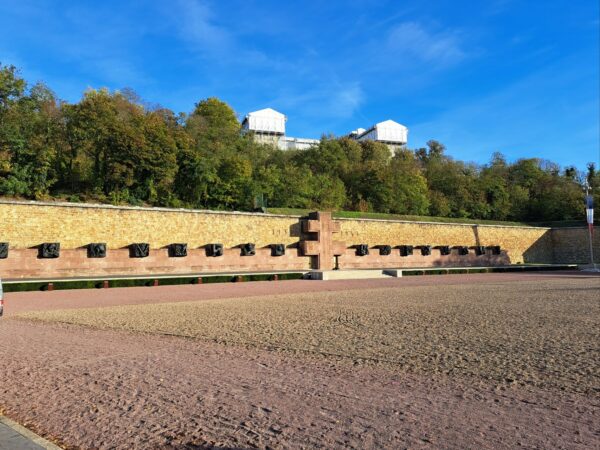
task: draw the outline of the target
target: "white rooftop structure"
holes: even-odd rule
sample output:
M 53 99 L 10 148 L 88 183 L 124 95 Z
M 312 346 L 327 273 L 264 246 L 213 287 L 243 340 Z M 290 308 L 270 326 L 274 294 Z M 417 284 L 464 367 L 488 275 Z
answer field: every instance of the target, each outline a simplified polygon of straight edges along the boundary
M 358 141 L 371 140 L 393 145 L 405 145 L 407 142 L 408 132 L 408 128 L 392 120 L 387 120 L 376 124 L 367 130 L 359 128 L 349 135 Z
M 309 148 L 314 145 L 319 145 L 320 140 L 316 139 L 304 138 L 300 138 L 288 137 L 284 136 L 278 140 L 278 147 L 282 150 L 305 150 Z
M 242 122 L 242 129 L 246 131 L 252 131 L 259 133 L 285 135 L 285 122 L 287 121 L 287 117 L 283 114 L 270 108 L 266 108 L 260 110 L 248 113 Z
M 262 143 L 276 146 L 282 150 L 303 150 L 319 143 L 318 139 L 299 138 L 289 137 L 285 135 L 285 125 L 287 118 L 285 115 L 271 108 L 267 108 L 248 113 L 242 121 L 242 128 L 243 132 L 253 132 L 256 140 Z
M 358 136 L 363 134 L 366 130 L 367 129 L 362 128 L 358 128 L 358 129 L 351 131 L 350 134 L 351 137 L 355 138 Z
M 265 144 L 273 145 L 283 150 L 303 150 L 319 144 L 319 140 L 315 139 L 287 137 L 285 133 L 285 126 L 287 119 L 285 115 L 271 108 L 267 108 L 248 113 L 242 121 L 242 129 L 244 133 L 253 132 L 255 141 Z M 394 152 L 407 144 L 408 128 L 392 120 L 387 120 L 376 124 L 369 129 L 359 128 L 351 132 L 349 136 L 358 141 L 364 141 L 371 140 L 384 143 Z

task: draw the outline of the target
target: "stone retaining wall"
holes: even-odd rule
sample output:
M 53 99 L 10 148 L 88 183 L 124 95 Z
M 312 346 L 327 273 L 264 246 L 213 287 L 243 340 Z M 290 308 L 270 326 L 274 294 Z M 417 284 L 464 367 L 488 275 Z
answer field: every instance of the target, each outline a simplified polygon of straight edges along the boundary
M 487 246 L 500 245 L 507 255 L 511 264 L 526 263 L 553 263 L 553 255 L 550 228 L 507 226 L 414 222 L 362 219 L 340 219 L 341 226 L 340 239 L 350 245 L 364 243 L 372 246 L 386 244 L 394 246 L 406 244 L 438 246 L 442 245 L 457 246 Z
M 109 275 L 188 274 L 194 273 L 305 270 L 318 267 L 316 256 L 303 256 L 300 242 L 314 240 L 314 234 L 302 232 L 300 216 L 155 208 L 120 207 L 104 205 L 32 202 L 0 200 L 0 242 L 9 242 L 8 258 L 0 259 L 0 278 L 22 278 L 77 277 Z M 469 266 L 528 263 L 556 263 L 587 262 L 586 230 L 582 228 L 558 229 L 531 227 L 471 225 L 362 219 L 339 219 L 333 239 L 344 244 L 336 262 L 340 268 Z M 401 257 L 398 249 L 399 245 L 502 246 L 502 255 L 475 255 L 472 250 L 468 256 L 460 256 L 456 250 L 444 257 L 435 247 L 430 256 L 422 256 L 416 249 L 413 256 Z M 60 242 L 60 258 L 44 259 L 38 258 L 38 246 L 45 242 Z M 145 241 L 150 244 L 150 255 L 146 258 L 130 258 L 128 245 Z M 91 243 L 106 243 L 108 249 L 106 258 L 88 258 L 86 246 Z M 188 256 L 181 258 L 170 257 L 167 248 L 170 243 L 188 243 Z M 223 243 L 225 250 L 222 257 L 208 256 L 204 247 L 211 243 Z M 252 241 L 256 246 L 256 256 L 241 256 L 240 245 Z M 371 248 L 369 255 L 360 258 L 352 246 L 367 243 Z M 272 256 L 271 244 L 285 244 L 285 256 Z M 377 245 L 392 245 L 392 255 L 379 255 Z M 596 235 L 597 255 L 600 255 L 600 242 Z M 316 246 L 322 250 L 322 245 L 334 245 L 332 240 Z
M 589 239 L 588 227 L 579 227 L 577 228 L 556 228 L 552 230 L 552 240 L 551 245 L 553 249 L 555 261 L 562 263 L 577 264 L 590 264 Z M 595 262 L 600 264 L 600 230 L 596 226 L 593 238 L 593 250 Z

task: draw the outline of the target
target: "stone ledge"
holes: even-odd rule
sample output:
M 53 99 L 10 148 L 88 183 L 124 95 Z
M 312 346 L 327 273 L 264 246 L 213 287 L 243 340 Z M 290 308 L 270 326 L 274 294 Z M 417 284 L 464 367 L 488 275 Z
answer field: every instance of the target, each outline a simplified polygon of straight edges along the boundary
M 27 200 L 12 200 L 0 199 L 0 204 L 30 206 L 53 207 L 76 208 L 99 209 L 133 211 L 156 212 L 181 213 L 194 214 L 206 214 L 225 215 L 242 216 L 284 218 L 297 218 L 302 216 L 294 215 L 289 215 L 266 213 L 235 211 L 204 210 L 181 208 L 149 207 L 127 206 L 105 204 L 87 203 L 55 202 L 25 201 Z
M 553 228 L 549 227 L 545 227 L 521 225 L 512 225 L 488 224 L 466 223 L 440 222 L 418 221 L 414 221 L 398 219 L 386 219 L 364 218 L 348 218 L 334 217 L 334 220 L 345 221 L 371 222 L 394 223 L 403 223 L 410 224 L 431 225 L 450 226 L 469 227 L 480 227 L 503 228 L 532 229 L 552 230 Z
M 394 277 L 398 276 L 387 272 L 392 272 L 391 270 L 373 269 L 358 269 L 354 270 L 318 270 L 310 272 L 310 280 L 319 280 L 323 281 L 332 280 L 369 279 L 377 279 Z

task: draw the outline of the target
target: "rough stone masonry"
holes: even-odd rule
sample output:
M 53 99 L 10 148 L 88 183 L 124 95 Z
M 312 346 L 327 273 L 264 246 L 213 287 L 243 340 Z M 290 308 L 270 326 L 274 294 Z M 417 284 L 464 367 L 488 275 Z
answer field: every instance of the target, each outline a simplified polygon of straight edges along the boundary
M 326 269 L 335 268 L 369 268 L 475 266 L 529 263 L 588 263 L 585 227 L 556 229 L 539 227 L 436 223 L 364 219 L 332 219 L 331 213 L 319 212 L 306 217 L 257 213 L 229 212 L 64 203 L 29 202 L 0 200 L 0 243 L 5 243 L 7 250 L 0 258 L 0 278 L 53 278 L 108 275 L 191 274 L 200 273 Z M 59 244 L 58 257 L 40 258 L 42 244 Z M 147 256 L 132 258 L 131 247 L 135 244 L 148 244 Z M 103 257 L 90 257 L 90 245 L 106 244 Z M 186 244 L 186 256 L 173 257 L 172 245 Z M 222 251 L 217 257 L 209 255 L 208 247 L 221 243 Z M 400 246 L 412 246 L 416 249 L 411 256 L 401 255 Z M 243 255 L 242 246 L 254 244 L 254 255 Z M 600 239 L 597 232 L 595 242 L 596 254 L 600 256 Z M 488 249 L 485 254 L 477 254 L 474 247 Z M 428 255 L 418 250 L 427 246 L 432 252 Z M 493 254 L 492 247 L 501 248 L 500 254 Z M 464 248 L 470 249 L 467 255 L 461 253 Z M 359 246 L 368 252 L 357 252 Z M 273 252 L 274 246 L 283 251 Z

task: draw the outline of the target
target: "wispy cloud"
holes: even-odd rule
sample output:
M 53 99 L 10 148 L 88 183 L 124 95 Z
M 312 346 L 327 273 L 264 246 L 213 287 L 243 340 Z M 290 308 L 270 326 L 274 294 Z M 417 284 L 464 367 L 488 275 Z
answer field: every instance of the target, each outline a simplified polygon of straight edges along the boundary
M 428 30 L 420 24 L 416 22 L 405 22 L 391 28 L 388 35 L 384 48 L 387 57 L 393 57 L 411 61 L 419 61 L 433 64 L 438 67 L 451 65 L 459 62 L 467 56 L 466 52 L 462 47 L 459 33 L 455 31 L 443 31 L 435 33 Z
M 365 99 L 364 93 L 359 83 L 355 82 L 341 88 L 334 92 L 332 96 L 329 99 L 329 110 L 337 117 L 352 117 L 356 111 L 360 108 Z
M 304 135 L 297 130 L 314 130 L 305 137 L 317 137 L 324 132 L 332 132 L 348 119 L 360 114 L 360 110 L 366 100 L 366 94 L 359 82 L 341 82 L 334 80 L 328 80 L 320 84 L 309 87 L 302 91 L 292 90 L 288 88 L 281 89 L 276 95 L 266 102 L 264 106 L 270 106 L 280 110 L 288 115 L 288 132 L 292 135 Z
M 181 37 L 193 45 L 195 49 L 205 53 L 218 53 L 227 51 L 231 51 L 236 43 L 233 35 L 224 27 L 218 25 L 215 21 L 215 16 L 210 6 L 206 1 L 196 0 L 180 0 L 176 3 L 177 7 L 171 10 L 171 16 L 177 24 Z
M 513 159 L 523 155 L 549 159 L 548 148 L 559 147 L 565 149 L 560 155 L 554 154 L 551 158 L 565 164 L 569 163 L 583 167 L 586 161 L 597 160 L 598 155 L 591 152 L 586 153 L 575 149 L 596 149 L 599 132 L 600 114 L 597 100 L 588 94 L 594 90 L 593 84 L 588 91 L 574 91 L 573 86 L 587 86 L 597 75 L 597 71 L 590 67 L 583 69 L 577 66 L 575 58 L 565 58 L 552 65 L 530 74 L 495 92 L 452 106 L 428 121 L 411 125 L 412 147 L 422 146 L 429 138 L 437 139 L 447 144 L 450 153 L 480 162 L 486 161 L 493 151 L 500 151 Z
M 351 117 L 357 111 L 364 101 L 365 97 L 364 92 L 359 82 L 351 82 L 349 83 L 327 83 L 310 88 L 301 92 L 292 92 L 286 89 L 282 90 L 276 97 L 271 99 L 271 102 L 279 107 L 295 111 L 301 114 L 310 115 L 314 117 L 322 119 L 327 117 L 335 119 Z
M 514 0 L 490 0 L 485 6 L 483 11 L 486 16 L 492 16 L 504 13 L 510 10 L 511 6 L 514 4 Z

